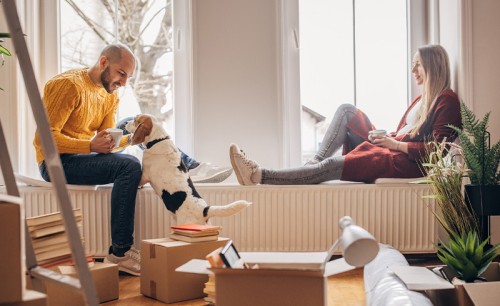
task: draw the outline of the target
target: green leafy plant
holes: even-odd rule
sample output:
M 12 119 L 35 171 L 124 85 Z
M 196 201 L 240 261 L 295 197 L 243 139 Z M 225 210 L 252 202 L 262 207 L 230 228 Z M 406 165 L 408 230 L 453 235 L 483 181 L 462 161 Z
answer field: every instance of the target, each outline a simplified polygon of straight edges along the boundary
M 462 183 L 463 177 L 467 176 L 469 171 L 465 164 L 460 162 L 457 158 L 461 156 L 462 148 L 457 144 L 444 141 L 440 143 L 430 141 L 427 159 L 422 165 L 425 169 L 427 173 L 426 179 L 421 182 L 430 184 L 433 190 L 432 194 L 424 197 L 434 199 L 440 209 L 432 212 L 440 224 L 451 237 L 456 233 L 461 234 L 477 230 L 477 223 L 473 213 L 467 204 L 463 195 L 462 188 Z
M 491 262 L 497 255 L 500 248 L 500 243 L 485 252 L 484 249 L 488 239 L 481 242 L 479 237 L 476 231 L 471 231 L 462 235 L 454 234 L 449 237 L 449 244 L 447 245 L 437 246 L 437 255 L 440 260 L 459 276 L 459 278 L 466 282 L 472 282 L 480 278 L 480 276 L 488 267 Z
M 5 62 L 4 56 L 11 56 L 11 52 L 1 44 L 2 43 L 6 40 L 2 39 L 10 37 L 10 34 L 6 33 L 0 33 L 0 50 L 1 61 L 1 65 L 2 67 L 5 63 Z M 2 90 L 3 92 L 3 90 L 0 86 L 0 90 Z
M 461 106 L 461 112 L 463 129 L 453 126 L 449 126 L 455 130 L 458 134 L 463 151 L 463 155 L 468 167 L 472 171 L 469 175 L 471 184 L 478 185 L 500 185 L 500 173 L 499 169 L 500 159 L 500 141 L 490 147 L 490 133 L 488 132 L 489 112 L 483 117 L 481 121 L 477 119 L 475 114 L 462 101 Z

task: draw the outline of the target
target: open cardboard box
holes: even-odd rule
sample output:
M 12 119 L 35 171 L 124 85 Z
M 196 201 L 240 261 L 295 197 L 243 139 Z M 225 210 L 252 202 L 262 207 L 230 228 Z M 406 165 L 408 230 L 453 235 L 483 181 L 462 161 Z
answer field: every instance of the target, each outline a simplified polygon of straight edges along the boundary
M 208 278 L 206 275 L 198 275 L 179 273 L 175 271 L 177 267 L 191 259 L 205 259 L 206 255 L 218 248 L 225 245 L 229 239 L 219 237 L 217 241 L 198 242 L 192 243 L 174 240 L 168 238 L 143 240 L 141 246 L 141 293 L 145 295 L 166 303 L 170 303 L 200 298 L 207 295 L 203 293 L 204 285 Z
M 0 252 L 0 269 L 1 273 L 0 282 L 0 304 L 7 303 L 22 302 L 25 298 L 25 288 L 26 286 L 24 274 L 25 268 L 25 259 L 24 212 L 22 198 L 0 194 L 0 241 L 2 245 L 2 252 Z
M 327 277 L 336 274 L 351 270 L 356 268 L 347 264 L 343 258 L 330 261 L 331 255 L 327 252 L 289 252 L 285 253 L 267 252 L 239 253 L 243 260 L 252 267 L 258 264 L 259 268 L 245 269 L 219 268 L 208 269 L 209 263 L 204 260 L 192 260 L 179 267 L 176 271 L 190 273 L 206 274 L 215 273 L 215 282 L 216 302 L 217 306 L 248 305 L 272 306 L 277 305 L 327 305 Z
M 450 305 L 463 306 L 475 306 L 500 305 L 500 264 L 497 262 L 493 262 L 481 276 L 487 279 L 487 282 L 475 283 L 470 283 L 454 285 L 454 288 L 450 289 L 439 289 L 438 286 L 434 288 L 430 285 L 424 290 L 422 290 L 429 298 L 434 305 L 439 306 L 446 306 Z M 450 280 L 457 275 L 446 266 L 442 266 L 444 272 Z M 415 274 L 411 275 L 411 273 L 406 281 L 403 277 L 402 279 L 405 284 L 415 281 Z M 425 278 L 418 281 L 421 283 L 425 281 Z M 436 268 L 434 267 L 426 267 L 429 269 Z M 433 281 L 429 278 L 429 284 Z
M 45 294 L 37 291 L 26 289 L 24 292 L 23 297 L 21 301 L 11 303 L 1 304 L 3 306 L 46 306 L 47 299 Z
M 118 264 L 96 262 L 89 268 L 97 293 L 99 303 L 102 303 L 118 299 L 119 295 L 119 279 Z M 80 293 L 68 290 L 60 285 L 50 282 L 46 282 L 45 285 L 47 297 L 47 306 L 64 306 L 69 305 L 74 306 L 85 305 L 84 298 Z M 77 278 L 77 273 L 74 266 L 58 266 L 51 268 L 51 269 L 59 273 L 71 276 Z

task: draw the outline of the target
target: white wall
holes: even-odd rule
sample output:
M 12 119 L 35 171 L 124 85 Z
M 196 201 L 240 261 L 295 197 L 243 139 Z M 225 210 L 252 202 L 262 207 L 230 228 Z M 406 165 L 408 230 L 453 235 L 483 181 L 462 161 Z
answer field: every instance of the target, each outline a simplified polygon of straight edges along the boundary
M 492 136 L 492 141 L 497 142 L 500 138 L 500 34 L 500 18 L 497 17 L 500 12 L 500 1 L 496 0 L 483 0 L 479 1 L 472 1 L 472 37 L 473 45 L 472 49 L 473 63 L 473 98 L 472 105 L 474 112 L 482 117 L 486 112 L 491 111 L 490 120 L 490 129 Z
M 211 0 L 209 1 L 193 1 L 194 57 L 194 102 L 193 106 L 194 144 L 195 157 L 199 160 L 229 165 L 228 147 L 231 142 L 235 142 L 253 158 L 266 167 L 279 167 L 282 154 L 280 82 L 278 77 L 280 60 L 279 53 L 279 35 L 277 9 L 277 0 Z
M 194 1 L 195 37 L 195 81 L 194 85 L 195 99 L 194 109 L 195 155 L 199 160 L 209 160 L 222 164 L 227 164 L 227 148 L 230 142 L 236 142 L 253 158 L 268 167 L 282 167 L 280 159 L 282 155 L 280 90 L 279 73 L 279 19 L 276 8 L 279 0 L 256 0 L 252 1 L 238 0 L 213 0 L 209 1 Z M 469 1 L 472 8 L 472 44 L 473 100 L 468 103 L 478 115 L 482 116 L 488 111 L 492 111 L 490 125 L 493 140 L 498 140 L 500 135 L 500 58 L 498 51 L 500 47 L 500 19 L 496 17 L 500 9 L 500 0 L 448 0 L 439 2 L 439 41 L 449 52 L 452 71 L 452 86 L 456 91 L 459 84 L 458 80 L 460 48 L 460 26 L 459 21 L 460 7 L 464 1 Z

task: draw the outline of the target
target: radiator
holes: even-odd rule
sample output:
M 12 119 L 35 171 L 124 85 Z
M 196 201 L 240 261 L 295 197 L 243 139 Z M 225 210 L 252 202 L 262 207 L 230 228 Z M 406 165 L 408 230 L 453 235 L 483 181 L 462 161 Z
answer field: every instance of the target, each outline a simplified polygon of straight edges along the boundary
M 325 251 L 339 236 L 338 220 L 345 215 L 351 216 L 357 224 L 371 232 L 379 242 L 391 245 L 403 253 L 430 253 L 435 252 L 433 244 L 437 242 L 438 226 L 432 213 L 436 203 L 422 197 L 431 193 L 429 185 L 402 184 L 398 185 L 358 184 L 323 184 L 311 186 L 241 186 L 218 184 L 200 184 L 196 189 L 210 205 L 221 205 L 240 199 L 244 199 L 253 202 L 251 206 L 236 215 L 225 218 L 213 218 L 208 223 L 222 226 L 222 236 L 231 238 L 240 251 Z M 88 254 L 105 255 L 110 244 L 110 186 L 103 186 L 95 190 L 69 190 L 71 200 L 74 206 L 83 210 L 83 231 L 85 243 L 85 250 Z M 141 239 L 166 237 L 174 220 L 161 201 L 151 188 L 147 187 L 138 191 L 135 226 L 135 244 L 139 248 Z M 55 194 L 50 188 L 38 187 L 21 187 L 20 190 L 25 202 L 27 217 L 58 211 Z

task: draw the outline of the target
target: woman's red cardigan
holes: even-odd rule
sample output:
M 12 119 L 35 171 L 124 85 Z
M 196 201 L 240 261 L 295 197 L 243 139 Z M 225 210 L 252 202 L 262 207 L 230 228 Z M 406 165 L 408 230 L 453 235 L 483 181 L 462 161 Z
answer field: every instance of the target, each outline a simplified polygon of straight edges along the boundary
M 366 140 L 345 155 L 345 161 L 341 179 L 349 181 L 372 182 L 379 178 L 417 178 L 425 175 L 421 165 L 428 155 L 427 142 L 432 141 L 440 142 L 445 138 L 452 143 L 456 137 L 456 133 L 447 125 L 452 125 L 461 128 L 460 102 L 457 95 L 451 90 L 445 90 L 438 98 L 429 114 L 429 117 L 420 130 L 418 135 L 413 139 L 407 134 L 396 136 L 396 140 L 408 143 L 408 154 L 399 151 L 395 151 L 374 145 L 368 141 L 368 131 L 375 128 L 365 121 L 366 116 L 360 111 L 356 114 L 357 120 L 351 120 L 348 125 L 349 130 Z M 407 114 L 420 98 L 420 95 L 411 104 L 400 121 L 396 132 L 390 134 L 395 135 L 406 123 Z

